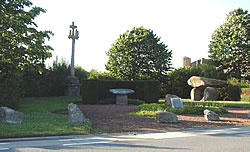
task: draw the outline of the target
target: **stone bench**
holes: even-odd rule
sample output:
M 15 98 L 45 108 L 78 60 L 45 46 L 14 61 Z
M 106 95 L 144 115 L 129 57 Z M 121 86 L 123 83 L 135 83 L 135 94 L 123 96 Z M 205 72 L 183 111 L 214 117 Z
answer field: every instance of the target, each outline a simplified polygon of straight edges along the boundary
M 116 104 L 128 104 L 128 94 L 131 94 L 135 92 L 134 90 L 130 89 L 110 89 L 109 92 L 111 92 L 111 93 L 116 95 Z

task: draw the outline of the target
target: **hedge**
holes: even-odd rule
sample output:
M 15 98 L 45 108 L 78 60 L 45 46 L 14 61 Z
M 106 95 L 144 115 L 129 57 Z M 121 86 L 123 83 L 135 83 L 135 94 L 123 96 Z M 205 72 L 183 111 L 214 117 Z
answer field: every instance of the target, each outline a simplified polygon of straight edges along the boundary
M 153 103 L 158 102 L 159 97 L 160 93 L 160 85 L 159 81 L 125 81 L 105 80 L 97 80 L 94 79 L 90 80 L 82 80 L 81 85 L 81 90 L 82 102 L 85 104 L 98 104 L 98 102 L 104 99 L 110 98 L 114 98 L 117 97 L 113 94 L 109 92 L 109 89 L 132 89 L 136 92 L 134 94 L 130 94 L 129 93 L 128 98 L 139 99 L 144 101 L 147 103 Z

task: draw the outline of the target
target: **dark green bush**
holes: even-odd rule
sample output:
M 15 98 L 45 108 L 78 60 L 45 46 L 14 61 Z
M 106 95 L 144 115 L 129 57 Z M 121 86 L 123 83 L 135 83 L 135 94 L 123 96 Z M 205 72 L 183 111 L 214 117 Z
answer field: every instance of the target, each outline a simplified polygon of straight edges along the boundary
M 240 101 L 241 97 L 241 90 L 239 86 L 231 85 L 232 84 L 228 84 L 224 86 L 225 87 L 219 88 L 217 89 L 219 93 L 219 98 L 218 96 L 219 100 L 227 101 L 225 100 L 230 101 Z
M 19 105 L 19 98 L 23 96 L 22 85 L 22 77 L 21 73 L 10 73 L 6 74 L 0 73 L 0 106 L 5 106 L 16 109 Z
M 117 88 L 124 89 L 131 89 L 135 90 L 135 94 L 129 94 L 128 97 L 130 99 L 139 99 L 144 101 L 147 103 L 158 102 L 159 96 L 159 82 L 157 81 L 124 81 L 104 80 L 83 80 L 82 83 L 81 90 L 82 100 L 84 104 L 96 104 L 101 100 L 108 98 L 114 98 L 117 96 L 109 92 L 110 89 L 119 89 Z
M 23 79 L 24 83 L 23 83 L 25 95 L 27 97 L 36 97 L 57 96 L 61 96 L 65 95 L 67 77 L 70 76 L 70 65 L 66 63 L 67 62 L 63 60 L 59 63 L 57 59 L 56 61 L 54 61 L 52 66 L 47 69 L 44 66 L 43 73 L 41 74 L 35 71 L 25 70 L 23 72 L 24 76 Z M 82 68 L 77 66 L 76 68 L 75 66 L 75 75 L 80 79 L 87 78 L 89 73 Z

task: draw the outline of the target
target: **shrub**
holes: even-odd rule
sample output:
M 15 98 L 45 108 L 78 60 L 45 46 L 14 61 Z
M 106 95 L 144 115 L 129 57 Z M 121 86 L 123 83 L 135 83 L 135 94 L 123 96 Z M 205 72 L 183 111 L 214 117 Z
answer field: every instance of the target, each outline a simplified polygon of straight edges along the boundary
M 129 94 L 128 97 L 129 98 L 139 99 L 144 101 L 147 103 L 158 102 L 159 96 L 159 82 L 157 81 L 122 81 L 106 80 L 100 81 L 102 80 L 83 80 L 82 83 L 81 90 L 82 100 L 84 104 L 98 104 L 98 100 L 103 100 L 107 98 L 114 98 L 117 96 L 109 92 L 110 89 L 119 89 L 117 88 L 126 89 L 132 89 L 136 92 L 133 94 Z
M 98 72 L 97 70 L 93 69 L 92 69 L 89 74 L 89 75 L 88 79 L 92 79 L 105 80 L 119 80 L 117 78 L 113 77 L 110 73 L 104 72 Z
M 24 75 L 23 79 L 24 81 L 24 86 L 25 96 L 28 97 L 38 97 L 57 96 L 61 96 L 65 95 L 67 77 L 70 76 L 70 66 L 65 60 L 61 60 L 60 63 L 57 58 L 53 63 L 53 65 L 46 69 L 44 66 L 43 72 L 42 74 L 33 71 L 27 70 L 23 71 Z M 75 75 L 80 79 L 87 78 L 89 74 L 89 73 L 82 68 L 76 65 L 75 70 Z
M 1 73 L 0 76 L 0 106 L 5 106 L 16 109 L 19 105 L 19 98 L 22 97 L 23 93 L 22 88 L 22 81 L 21 77 L 22 77 L 21 73 L 13 73 L 5 74 Z
M 219 88 L 217 89 L 219 93 L 219 97 L 217 98 L 220 100 L 227 101 L 225 100 L 232 101 L 240 101 L 241 97 L 241 88 L 240 90 L 239 86 L 231 85 L 232 84 L 228 84 L 224 86 L 225 87 Z
M 236 78 L 229 78 L 227 82 L 232 85 L 236 85 L 240 87 L 241 88 L 250 88 L 250 84 L 249 80 L 245 80 L 245 79 L 240 80 Z

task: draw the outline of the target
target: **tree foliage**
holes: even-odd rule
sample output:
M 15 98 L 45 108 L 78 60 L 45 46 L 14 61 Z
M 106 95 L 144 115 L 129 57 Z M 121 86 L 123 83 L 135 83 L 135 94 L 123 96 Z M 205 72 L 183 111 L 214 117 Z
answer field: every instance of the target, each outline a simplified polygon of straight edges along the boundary
M 106 65 L 106 70 L 110 71 L 111 75 L 120 79 L 127 80 L 150 79 L 157 79 L 159 78 L 170 70 L 172 55 L 172 51 L 169 51 L 167 47 L 164 43 L 160 42 L 160 38 L 150 30 L 146 29 L 142 27 L 137 28 L 135 27 L 130 30 L 120 35 L 120 37 L 115 41 L 110 49 L 106 53 L 109 57 L 108 61 Z
M 217 64 L 222 69 L 224 69 L 234 77 L 249 76 L 249 63 L 248 63 L 250 51 L 249 52 L 250 34 L 250 16 L 247 10 L 244 10 L 240 8 L 232 11 L 228 14 L 225 22 L 217 29 L 216 29 L 212 35 L 212 41 L 210 42 L 209 49 L 210 56 Z
M 45 41 L 50 38 L 50 36 L 54 34 L 50 31 L 41 31 L 37 30 L 37 26 L 34 20 L 41 12 L 45 12 L 45 10 L 39 7 L 31 7 L 32 3 L 28 0 L 1 0 L 0 3 L 0 106 L 3 105 L 13 107 L 18 107 L 18 98 L 24 94 L 23 85 L 23 78 L 25 74 L 25 70 L 28 71 L 41 72 L 44 67 L 44 63 L 47 58 L 51 57 L 50 49 L 52 51 L 52 47 L 45 45 Z
M 45 40 L 50 38 L 53 33 L 50 31 L 38 31 L 36 23 L 34 21 L 35 17 L 39 15 L 41 12 L 45 12 L 45 10 L 39 7 L 33 7 L 28 11 L 25 9 L 33 4 L 28 0 L 4 0 L 0 2 L 0 64 L 0 72 L 14 72 L 22 70 L 27 67 L 30 68 L 39 69 L 40 65 L 44 64 L 45 60 L 51 56 L 50 50 L 52 50 L 51 46 L 45 45 Z

